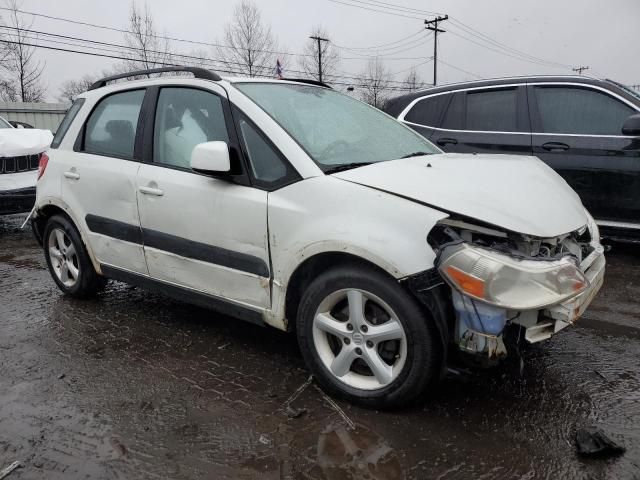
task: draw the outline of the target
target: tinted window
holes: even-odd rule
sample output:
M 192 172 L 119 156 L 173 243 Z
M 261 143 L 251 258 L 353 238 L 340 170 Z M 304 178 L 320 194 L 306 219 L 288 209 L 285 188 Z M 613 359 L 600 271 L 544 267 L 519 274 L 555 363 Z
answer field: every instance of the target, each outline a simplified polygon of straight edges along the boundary
M 154 162 L 161 163 L 183 168 L 190 168 L 191 153 L 197 144 L 212 141 L 220 141 L 229 142 L 221 99 L 215 94 L 201 90 L 185 88 L 163 88 L 160 93 L 157 106 L 154 133 Z
M 517 95 L 515 89 L 504 89 L 500 90 L 473 92 L 468 92 L 466 100 L 467 104 L 466 113 L 466 130 L 487 131 L 502 131 L 506 132 L 517 131 Z
M 94 110 L 88 120 L 86 126 L 84 144 L 84 151 L 91 153 L 120 157 L 133 158 L 136 132 L 138 119 L 145 93 L 145 90 L 136 90 L 111 95 L 102 100 Z
M 463 121 L 464 99 L 464 93 L 455 93 L 444 116 L 441 127 L 447 129 L 453 129 L 458 130 L 463 129 Z
M 405 116 L 404 120 L 417 124 L 438 127 L 442 111 L 449 99 L 451 95 L 443 94 L 423 99 L 416 103 Z
M 583 134 L 602 135 L 621 135 L 621 128 L 626 118 L 636 112 L 632 108 L 608 95 L 598 91 L 589 89 L 572 87 L 535 87 L 535 95 L 541 119 L 542 132 L 549 133 Z
M 72 122 L 76 116 L 79 111 L 85 100 L 82 98 L 75 100 L 72 105 L 67 111 L 61 123 L 58 128 L 51 144 L 51 148 L 57 148 L 60 144 Z

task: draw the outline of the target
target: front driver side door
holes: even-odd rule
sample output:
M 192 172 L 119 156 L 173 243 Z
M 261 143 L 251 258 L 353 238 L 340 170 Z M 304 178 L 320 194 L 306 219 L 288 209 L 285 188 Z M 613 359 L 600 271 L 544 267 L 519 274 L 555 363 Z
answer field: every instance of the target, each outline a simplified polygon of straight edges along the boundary
M 227 300 L 238 305 L 260 310 L 270 306 L 270 279 L 267 222 L 267 193 L 243 183 L 243 176 L 223 179 L 196 173 L 190 169 L 191 152 L 198 143 L 213 141 L 225 141 L 230 147 L 232 161 L 239 161 L 239 151 L 228 102 L 224 90 L 214 85 L 211 91 L 181 86 L 159 88 L 153 91 L 155 98 L 155 117 L 146 124 L 154 126 L 153 131 L 145 131 L 146 155 L 137 177 L 139 211 L 149 275 L 156 280 Z

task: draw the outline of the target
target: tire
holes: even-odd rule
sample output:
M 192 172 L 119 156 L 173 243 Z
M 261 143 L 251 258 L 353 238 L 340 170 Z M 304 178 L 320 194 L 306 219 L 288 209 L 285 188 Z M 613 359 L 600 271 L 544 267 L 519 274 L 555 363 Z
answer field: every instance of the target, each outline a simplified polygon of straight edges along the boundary
M 51 275 L 57 285 L 64 294 L 78 298 L 84 298 L 94 295 L 106 285 L 106 279 L 98 275 L 93 266 L 83 242 L 77 229 L 69 219 L 61 215 L 56 215 L 49 218 L 44 228 L 43 239 L 43 247 L 47 265 Z
M 303 295 L 298 309 L 297 326 L 298 341 L 305 362 L 323 388 L 333 395 L 365 406 L 377 408 L 394 408 L 415 403 L 439 377 L 438 366 L 443 364 L 442 349 L 438 347 L 436 326 L 416 300 L 395 280 L 378 271 L 358 266 L 346 266 L 330 270 L 320 275 L 310 283 Z

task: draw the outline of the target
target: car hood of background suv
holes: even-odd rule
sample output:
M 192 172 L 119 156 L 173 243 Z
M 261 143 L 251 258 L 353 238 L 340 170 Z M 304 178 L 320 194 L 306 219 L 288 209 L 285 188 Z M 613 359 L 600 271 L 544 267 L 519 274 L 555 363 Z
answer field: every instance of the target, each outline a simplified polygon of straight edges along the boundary
M 338 178 L 413 200 L 446 212 L 465 216 L 515 232 L 543 238 L 551 238 L 577 230 L 587 224 L 587 216 L 578 196 L 558 174 L 536 157 L 505 155 L 459 154 L 437 154 L 377 163 L 334 174 Z

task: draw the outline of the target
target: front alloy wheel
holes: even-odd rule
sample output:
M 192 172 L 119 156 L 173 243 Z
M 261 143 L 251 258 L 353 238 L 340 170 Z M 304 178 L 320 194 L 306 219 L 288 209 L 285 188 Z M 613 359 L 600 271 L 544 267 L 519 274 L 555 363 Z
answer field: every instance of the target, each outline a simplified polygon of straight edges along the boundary
M 434 319 L 397 280 L 372 267 L 347 264 L 321 273 L 307 286 L 298 305 L 297 322 L 297 334 L 300 348 L 306 363 L 320 385 L 330 393 L 357 403 L 378 408 L 403 406 L 419 398 L 426 390 L 432 380 L 436 380 L 443 362 L 443 351 Z
M 314 317 L 313 339 L 315 348 L 324 366 L 339 380 L 349 386 L 363 390 L 373 390 L 389 385 L 401 372 L 407 357 L 407 344 L 405 332 L 397 316 L 390 306 L 372 293 L 354 289 L 344 289 L 331 294 L 322 301 Z

